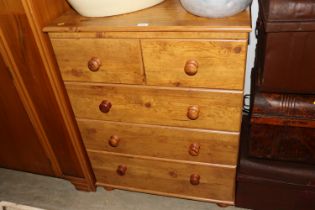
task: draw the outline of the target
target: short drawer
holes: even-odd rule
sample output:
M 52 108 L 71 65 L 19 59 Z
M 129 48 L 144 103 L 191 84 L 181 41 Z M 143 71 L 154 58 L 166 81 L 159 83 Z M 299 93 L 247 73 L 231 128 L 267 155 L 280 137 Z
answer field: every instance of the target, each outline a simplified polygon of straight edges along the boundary
M 146 74 L 147 84 L 152 85 L 177 86 L 190 87 L 199 87 L 219 89 L 243 90 L 247 45 L 247 41 L 236 41 L 190 40 L 142 40 L 142 46 L 144 63 Z
M 110 187 L 125 189 L 135 190 L 179 197 L 189 198 L 201 200 L 216 201 L 234 203 L 235 179 L 235 168 L 217 167 L 205 165 L 200 165 L 158 160 L 145 159 L 123 156 L 107 153 L 100 153 L 93 150 L 88 152 L 98 185 L 102 185 Z
M 143 156 L 150 156 L 154 157 L 210 163 L 219 164 L 236 165 L 237 159 L 239 140 L 239 136 L 237 133 L 217 132 L 206 130 L 180 128 L 159 126 L 109 122 L 93 120 L 83 120 L 79 119 L 78 123 L 86 148 L 96 150 Z
M 65 81 L 96 82 L 138 84 L 142 84 L 144 80 L 144 75 L 143 71 L 140 45 L 138 40 L 131 40 L 125 39 L 121 40 L 113 39 L 51 39 L 52 43 L 62 76 Z
M 193 128 L 200 128 L 218 130 L 239 131 L 240 127 L 242 106 L 242 93 L 204 90 L 198 89 L 187 89 L 179 88 L 175 89 L 161 88 L 157 88 L 145 86 L 119 85 L 96 85 L 67 83 L 66 86 L 74 112 L 77 118 L 82 118 L 121 122 L 173 126 Z

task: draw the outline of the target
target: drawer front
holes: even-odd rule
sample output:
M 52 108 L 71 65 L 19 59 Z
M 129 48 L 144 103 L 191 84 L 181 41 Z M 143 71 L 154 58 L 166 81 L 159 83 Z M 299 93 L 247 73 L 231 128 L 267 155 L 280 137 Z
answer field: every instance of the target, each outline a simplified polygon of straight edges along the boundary
M 121 40 L 111 39 L 51 39 L 51 40 L 64 81 L 98 82 L 136 84 L 142 84 L 144 80 L 144 75 L 143 71 L 140 45 L 138 40 L 131 40 L 125 39 Z
M 193 87 L 202 87 L 218 89 L 224 89 L 243 90 L 247 43 L 246 41 L 209 41 L 165 40 L 142 40 L 143 58 L 146 71 L 147 84 L 152 85 L 180 86 Z
M 182 196 L 189 198 L 197 198 L 207 200 L 214 200 L 225 201 L 233 203 L 234 197 L 235 169 L 233 168 L 215 167 L 211 166 L 190 164 L 137 158 L 104 153 L 100 153 L 93 151 L 88 151 L 92 166 L 96 176 L 97 183 L 117 188 L 137 190 L 161 193 L 165 195 Z M 198 176 L 200 177 L 199 182 L 198 181 Z
M 100 120 L 124 122 L 147 124 L 175 126 L 182 127 L 201 128 L 219 130 L 239 131 L 241 118 L 242 97 L 242 93 L 216 92 L 207 90 L 181 89 L 172 89 L 122 85 L 78 85 L 68 83 L 66 86 L 74 112 L 78 118 L 96 119 Z
M 181 160 L 221 164 L 236 165 L 239 141 L 239 135 L 225 132 L 212 132 L 207 130 L 203 130 L 180 128 L 173 128 L 161 126 L 157 126 L 109 122 L 92 120 L 78 120 L 79 127 L 86 147 L 88 149 L 98 150 L 119 153 L 143 156 L 148 156 Z

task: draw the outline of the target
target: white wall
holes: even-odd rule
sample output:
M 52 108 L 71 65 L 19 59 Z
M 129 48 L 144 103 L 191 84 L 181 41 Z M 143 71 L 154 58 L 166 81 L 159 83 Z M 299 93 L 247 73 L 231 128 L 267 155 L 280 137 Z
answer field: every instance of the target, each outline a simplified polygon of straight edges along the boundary
M 254 64 L 255 54 L 255 50 L 257 41 L 255 36 L 255 32 L 256 22 L 258 15 L 258 0 L 253 0 L 251 11 L 252 13 L 252 25 L 253 29 L 250 35 L 250 44 L 248 49 L 247 64 L 246 72 L 245 89 L 245 94 L 249 94 L 250 92 L 250 76 L 251 70 Z

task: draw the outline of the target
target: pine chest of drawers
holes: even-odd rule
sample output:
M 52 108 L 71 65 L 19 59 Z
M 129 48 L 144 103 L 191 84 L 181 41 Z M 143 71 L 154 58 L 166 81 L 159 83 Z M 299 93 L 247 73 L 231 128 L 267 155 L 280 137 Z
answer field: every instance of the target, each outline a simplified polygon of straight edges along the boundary
M 125 15 L 103 18 L 87 18 L 79 16 L 73 11 L 69 11 L 43 30 L 49 33 L 60 70 L 89 158 L 99 186 L 138 191 L 220 203 L 233 204 L 235 191 L 235 175 L 237 162 L 243 98 L 243 85 L 250 19 L 249 11 L 224 19 L 208 19 L 196 17 L 186 12 L 177 0 L 166 0 L 165 2 L 152 8 Z

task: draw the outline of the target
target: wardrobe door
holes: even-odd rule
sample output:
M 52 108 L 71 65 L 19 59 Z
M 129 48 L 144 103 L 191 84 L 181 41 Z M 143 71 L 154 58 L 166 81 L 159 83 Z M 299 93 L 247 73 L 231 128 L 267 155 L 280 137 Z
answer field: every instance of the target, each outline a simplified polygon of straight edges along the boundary
M 0 128 L 0 167 L 25 171 L 39 174 L 50 175 L 54 175 L 54 173 L 49 160 L 43 148 L 32 124 L 15 87 L 12 76 L 8 67 L 5 63 L 2 55 L 0 53 Z

